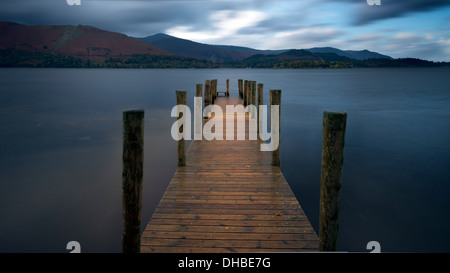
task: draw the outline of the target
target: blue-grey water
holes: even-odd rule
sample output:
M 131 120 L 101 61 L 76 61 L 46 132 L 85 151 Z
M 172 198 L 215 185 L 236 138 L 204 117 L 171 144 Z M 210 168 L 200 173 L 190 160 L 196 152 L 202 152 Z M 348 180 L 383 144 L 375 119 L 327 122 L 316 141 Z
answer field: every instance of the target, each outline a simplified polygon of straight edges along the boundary
M 322 113 L 326 110 L 348 111 L 338 249 L 344 251 L 366 251 L 368 241 L 379 241 L 382 251 L 403 252 L 450 252 L 450 144 L 450 68 L 298 70 L 240 69 L 183 70 L 85 69 L 18 69 L 0 69 L 0 252 L 68 252 L 65 247 L 69 241 L 79 241 L 82 252 L 121 252 L 121 182 L 122 110 L 140 108 L 145 110 L 145 139 L 143 225 L 147 223 L 176 168 L 176 143 L 171 139 L 170 128 L 175 119 L 170 117 L 170 111 L 175 103 L 175 89 L 187 90 L 189 97 L 193 98 L 196 84 L 208 79 L 219 78 L 219 89 L 225 89 L 225 79 L 230 79 L 232 95 L 237 96 L 237 80 L 241 78 L 264 83 L 265 102 L 268 102 L 268 89 L 282 89 L 282 170 L 316 231 L 318 227 L 322 125 Z

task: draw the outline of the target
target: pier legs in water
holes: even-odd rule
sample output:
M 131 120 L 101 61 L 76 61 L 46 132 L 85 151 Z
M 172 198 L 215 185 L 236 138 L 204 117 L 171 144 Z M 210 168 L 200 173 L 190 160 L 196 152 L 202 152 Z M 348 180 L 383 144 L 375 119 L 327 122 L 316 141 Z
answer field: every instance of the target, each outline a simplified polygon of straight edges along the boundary
M 319 234 L 319 251 L 336 251 L 337 247 L 338 231 L 339 223 L 340 195 L 342 183 L 342 174 L 344 155 L 345 134 L 347 113 L 343 112 L 324 112 L 323 121 L 323 135 L 322 150 L 321 173 L 320 211 Z
M 144 110 L 131 110 L 123 112 L 123 159 L 122 188 L 123 192 L 122 199 L 123 228 L 122 233 L 122 249 L 123 253 L 140 253 L 140 236 L 141 226 L 142 204 L 143 161 L 144 149 L 143 151 L 144 139 Z
M 343 163 L 344 155 L 345 137 L 347 113 L 343 112 L 324 112 L 323 119 L 323 131 L 321 173 L 320 208 L 319 239 L 319 251 L 337 251 L 338 226 Z M 123 161 L 122 184 L 123 193 L 122 198 L 123 227 L 122 234 L 122 252 L 127 253 L 140 253 L 140 236 L 141 226 L 142 204 L 143 158 L 144 132 L 144 110 L 139 110 L 123 111 Z M 239 84 L 243 97 L 251 103 L 255 103 L 256 95 L 251 85 L 244 84 L 241 88 L 242 81 L 240 79 Z M 181 138 L 178 142 L 178 166 L 186 166 L 186 154 L 185 140 Z M 281 105 L 281 90 L 270 90 L 270 105 Z M 205 81 L 205 106 L 211 102 L 212 96 L 210 81 Z M 177 91 L 177 105 L 187 105 L 187 91 Z M 280 144 L 277 149 L 272 152 L 272 166 L 280 166 Z M 197 96 L 201 97 L 202 85 L 197 85 Z M 258 98 L 262 96 L 262 84 L 258 89 Z M 262 103 L 262 99 L 257 102 Z M 272 128 L 278 130 L 281 128 Z

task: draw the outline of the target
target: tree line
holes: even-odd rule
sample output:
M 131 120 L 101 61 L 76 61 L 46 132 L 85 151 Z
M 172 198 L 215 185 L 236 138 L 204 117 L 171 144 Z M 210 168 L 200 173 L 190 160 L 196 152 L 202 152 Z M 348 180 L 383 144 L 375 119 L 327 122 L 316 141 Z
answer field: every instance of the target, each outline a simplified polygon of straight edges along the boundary
M 0 67 L 25 67 L 48 68 L 249 68 L 278 68 L 283 69 L 290 68 L 294 69 L 303 68 L 346 68 L 369 67 L 425 67 L 450 66 L 450 62 L 433 62 L 414 58 L 392 59 L 378 59 L 356 60 L 339 56 L 323 55 L 319 59 L 315 53 L 313 57 L 305 55 L 305 52 L 301 52 L 301 60 L 298 55 L 293 59 L 280 58 L 275 55 L 266 56 L 262 55 L 253 56 L 242 61 L 223 63 L 214 63 L 210 61 L 184 57 L 174 56 L 165 56 L 142 54 L 134 54 L 130 56 L 112 57 L 103 61 L 84 59 L 48 53 L 35 52 L 13 49 L 4 49 L 0 51 Z

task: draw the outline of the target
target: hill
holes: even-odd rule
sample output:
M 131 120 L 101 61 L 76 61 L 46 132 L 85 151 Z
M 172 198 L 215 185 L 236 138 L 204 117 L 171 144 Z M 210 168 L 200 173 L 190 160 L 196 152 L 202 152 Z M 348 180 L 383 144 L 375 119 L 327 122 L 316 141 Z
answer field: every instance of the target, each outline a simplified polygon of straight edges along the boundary
M 366 50 L 358 51 L 342 50 L 330 47 L 314 48 L 307 50 L 261 50 L 244 47 L 225 45 L 209 45 L 175 37 L 161 33 L 143 38 L 133 38 L 123 34 L 99 29 L 94 27 L 81 25 L 29 26 L 8 22 L 0 22 L 0 66 L 7 67 L 112 67 L 135 68 L 207 68 L 230 67 L 287 68 L 336 68 L 359 67 L 389 67 L 438 66 L 449 65 L 449 63 L 431 62 L 412 58 L 404 59 L 393 59 L 388 56 Z
M 339 63 L 339 67 L 343 67 L 344 64 L 352 62 L 352 59 L 332 53 L 314 53 L 307 50 L 291 50 L 278 54 L 265 55 L 261 54 L 255 55 L 246 59 L 239 63 L 234 64 L 234 66 L 244 67 L 265 68 L 278 68 L 321 67 L 322 64 L 326 64 L 326 67 L 332 67 L 331 64 Z M 345 65 L 346 68 L 349 65 Z
M 180 38 L 161 33 L 160 33 L 142 38 L 135 38 L 147 42 L 159 49 L 173 53 L 174 55 L 199 59 L 206 60 L 216 63 L 225 63 L 242 61 L 254 55 L 276 55 L 284 53 L 291 49 L 277 50 L 261 50 L 245 47 L 226 45 L 214 45 L 204 44 Z M 380 58 L 393 59 L 389 56 L 378 53 L 365 50 L 358 51 L 352 50 L 342 50 L 331 47 L 317 47 L 315 48 L 305 49 L 312 53 L 334 54 L 356 60 L 363 60 Z
M 216 63 L 223 63 L 242 60 L 256 53 L 246 53 L 238 52 L 212 45 L 204 44 L 172 36 L 165 34 L 160 33 L 142 38 L 134 38 L 149 43 L 158 49 L 170 52 L 174 55 L 210 61 Z
M 0 49 L 9 49 L 52 54 L 65 56 L 69 56 L 86 60 L 104 61 L 108 59 L 123 56 L 130 56 L 134 54 L 145 54 L 169 56 L 174 54 L 158 49 L 145 42 L 134 39 L 120 33 L 106 31 L 93 27 L 80 25 L 76 26 L 72 25 L 44 26 L 29 26 L 8 22 L 0 22 Z
M 359 60 L 363 60 L 380 58 L 385 59 L 392 59 L 392 57 L 375 52 L 374 52 L 367 50 L 356 51 L 354 50 L 341 50 L 336 48 L 330 47 L 317 47 L 308 49 L 307 50 L 313 53 L 332 53 L 352 59 Z
M 275 55 L 255 55 L 240 62 L 229 65 L 232 67 L 243 67 L 266 68 L 343 68 L 366 67 L 426 67 L 447 66 L 450 64 L 443 62 L 439 63 L 413 58 L 394 59 L 390 58 L 383 58 L 355 59 L 333 53 L 315 53 L 308 50 L 291 50 Z

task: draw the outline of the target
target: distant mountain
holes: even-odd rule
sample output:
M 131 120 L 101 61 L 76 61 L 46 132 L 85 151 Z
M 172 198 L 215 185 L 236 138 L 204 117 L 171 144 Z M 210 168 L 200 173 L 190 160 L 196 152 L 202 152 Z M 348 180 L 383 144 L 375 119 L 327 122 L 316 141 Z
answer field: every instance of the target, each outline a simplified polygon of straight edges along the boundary
M 147 42 L 159 49 L 173 53 L 174 55 L 210 61 L 216 63 L 224 63 L 240 61 L 257 54 L 278 54 L 287 50 L 259 50 L 246 47 L 233 46 L 229 45 L 213 45 L 200 43 L 189 40 L 179 38 L 161 33 L 153 35 L 142 38 L 134 38 L 136 39 Z
M 258 54 L 267 55 L 273 55 L 280 54 L 289 50 L 261 50 L 245 47 L 226 45 L 215 45 L 215 46 L 229 51 L 232 52 L 238 56 L 237 60 L 239 61 Z
M 314 53 L 333 53 L 338 55 L 347 57 L 351 59 L 360 60 L 374 59 L 378 58 L 387 59 L 392 59 L 392 57 L 375 52 L 373 52 L 366 50 L 357 51 L 351 50 L 341 50 L 336 48 L 330 47 L 317 47 L 308 49 L 307 50 Z
M 0 22 L 0 49 L 9 49 L 20 50 L 43 53 L 48 53 L 84 59 L 103 61 L 112 57 L 129 56 L 136 54 L 145 54 L 169 56 L 173 54 L 163 50 L 157 49 L 149 44 L 129 37 L 123 34 L 101 30 L 95 27 L 79 25 L 37 26 L 29 26 L 8 22 Z
M 160 33 L 143 38 L 133 38 L 120 33 L 102 30 L 94 27 L 81 25 L 29 26 L 8 22 L 0 22 L 0 66 L 13 67 L 109 67 L 144 68 L 207 68 L 230 67 L 289 68 L 339 68 L 362 67 L 376 67 L 449 66 L 446 62 L 436 63 L 413 58 L 403 59 L 393 59 L 388 56 L 366 50 L 358 51 L 344 50 L 328 47 L 306 49 L 276 50 L 261 50 L 229 45 L 214 45 L 204 44 Z
M 142 38 L 134 38 L 136 39 L 147 42 L 159 49 L 170 52 L 174 55 L 211 61 L 215 63 L 223 63 L 242 60 L 255 54 L 258 51 L 250 49 L 248 53 L 241 50 L 232 50 L 218 46 L 199 43 L 184 39 L 179 38 L 165 34 L 160 33 L 154 35 Z
M 353 60 L 347 57 L 338 55 L 335 53 L 314 53 L 307 50 L 291 50 L 284 52 L 280 54 L 276 54 L 266 55 L 260 54 L 252 56 L 242 61 L 246 66 L 255 67 L 275 67 L 281 63 L 285 63 L 300 62 L 304 63 L 333 62 L 350 62 Z
M 232 65 L 232 67 L 243 67 L 266 68 L 344 68 L 367 67 L 426 67 L 449 66 L 450 64 L 443 62 L 439 63 L 412 58 L 397 59 L 389 58 L 374 58 L 370 57 L 366 59 L 360 59 L 360 60 L 339 55 L 335 53 L 326 53 L 312 52 L 308 50 L 291 50 L 275 55 L 265 55 L 259 54 L 248 58 L 238 63 Z M 367 55 L 371 57 L 376 55 Z
M 261 50 L 245 47 L 226 45 L 214 45 L 204 44 L 180 38 L 161 33 L 160 33 L 143 38 L 135 38 L 147 42 L 159 49 L 173 53 L 174 55 L 199 59 L 211 61 L 215 63 L 223 63 L 241 61 L 255 55 L 275 55 L 284 53 L 292 49 L 276 50 Z M 366 50 L 357 51 L 347 50 L 342 50 L 331 47 L 314 47 L 316 48 L 305 49 L 313 53 L 330 53 L 356 60 L 363 60 L 375 58 L 380 58 L 393 59 L 389 56 Z

